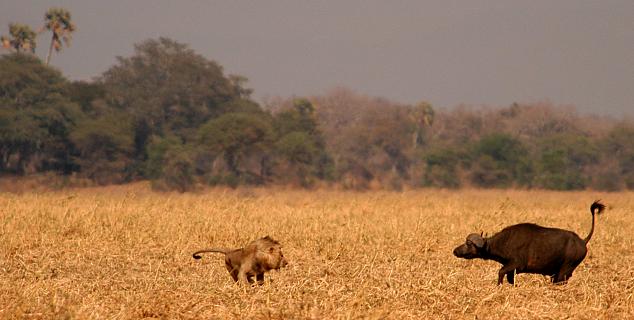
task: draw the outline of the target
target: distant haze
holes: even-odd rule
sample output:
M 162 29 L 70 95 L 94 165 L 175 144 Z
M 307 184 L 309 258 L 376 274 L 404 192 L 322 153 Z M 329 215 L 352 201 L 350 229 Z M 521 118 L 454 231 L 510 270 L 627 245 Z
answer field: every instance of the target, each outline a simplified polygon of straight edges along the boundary
M 116 63 L 116 57 L 133 55 L 133 44 L 152 38 L 164 36 L 189 45 L 197 52 L 223 65 L 226 73 L 246 76 L 257 100 L 269 96 L 318 95 L 336 86 L 345 86 L 361 93 L 404 103 L 427 101 L 436 107 L 452 107 L 460 104 L 506 106 L 514 102 L 526 103 L 549 101 L 557 105 L 575 105 L 581 112 L 615 116 L 634 115 L 634 1 L 583 1 L 577 0 L 541 1 L 379 1 L 371 0 L 345 1 L 228 1 L 170 1 L 130 0 L 89 1 L 83 0 L 47 1 L 1 0 L 0 5 L 0 34 L 8 35 L 8 22 L 27 23 L 37 30 L 43 23 L 43 15 L 48 8 L 58 6 L 70 10 L 77 27 L 72 46 L 53 56 L 51 63 L 71 79 L 90 80 Z M 38 37 L 37 56 L 45 57 L 51 34 L 45 33 Z

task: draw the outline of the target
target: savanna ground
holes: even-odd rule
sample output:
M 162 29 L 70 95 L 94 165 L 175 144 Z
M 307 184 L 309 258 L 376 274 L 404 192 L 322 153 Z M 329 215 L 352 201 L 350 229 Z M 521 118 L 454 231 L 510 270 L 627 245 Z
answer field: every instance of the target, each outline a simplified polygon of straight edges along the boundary
M 0 319 L 21 318 L 135 319 L 139 318 L 194 319 L 216 318 L 255 319 L 408 319 L 553 319 L 633 319 L 634 307 L 634 193 L 515 191 L 457 191 L 427 190 L 396 192 L 297 191 L 274 189 L 212 190 L 194 194 L 156 193 L 141 185 L 46 192 L 0 193 Z M 583 237 L 589 232 L 591 217 L 588 206 L 599 197 L 609 208 L 598 220 L 597 229 L 589 245 L 589 253 L 567 285 L 551 285 L 544 276 L 519 274 L 515 285 L 496 286 L 499 264 L 491 261 L 456 259 L 451 252 L 472 231 L 493 233 L 508 225 L 526 221 L 573 230 Z M 209 246 L 241 246 L 265 234 L 281 241 L 290 264 L 280 272 L 272 271 L 264 286 L 246 289 L 235 285 L 225 269 L 221 254 L 206 254 L 201 261 L 191 258 L 192 251 Z

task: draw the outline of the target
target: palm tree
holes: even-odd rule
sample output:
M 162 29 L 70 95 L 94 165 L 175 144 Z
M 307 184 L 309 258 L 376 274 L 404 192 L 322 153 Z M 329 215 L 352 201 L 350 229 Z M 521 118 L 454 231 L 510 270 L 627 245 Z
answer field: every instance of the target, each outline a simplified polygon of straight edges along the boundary
M 23 50 L 32 52 L 33 53 L 35 52 L 36 44 L 35 40 L 36 34 L 28 25 L 26 25 L 15 23 L 11 23 L 9 26 L 10 39 L 4 36 L 0 37 L 0 41 L 3 47 L 8 49 L 13 48 L 19 53 Z
M 46 60 L 46 64 L 49 64 L 53 49 L 60 52 L 63 42 L 69 47 L 72 32 L 76 29 L 71 20 L 71 15 L 68 10 L 61 8 L 50 8 L 45 15 L 45 24 L 44 28 L 52 32 L 52 36 L 51 43 Z
M 415 149 L 423 140 L 423 133 L 426 127 L 430 127 L 433 123 L 435 112 L 433 108 L 429 103 L 422 101 L 417 104 L 413 109 L 412 116 L 416 126 L 414 134 L 413 144 Z

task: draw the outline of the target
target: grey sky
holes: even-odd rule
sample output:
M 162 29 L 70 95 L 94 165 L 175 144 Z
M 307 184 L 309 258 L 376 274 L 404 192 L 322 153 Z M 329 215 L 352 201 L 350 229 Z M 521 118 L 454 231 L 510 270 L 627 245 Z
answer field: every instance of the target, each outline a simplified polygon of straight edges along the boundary
M 558 105 L 576 105 L 580 111 L 617 116 L 634 114 L 634 0 L 578 1 L 574 0 L 488 1 L 297 1 L 175 1 L 123 0 L 93 1 L 79 0 L 57 1 L 0 0 L 0 34 L 8 34 L 8 22 L 28 23 L 35 28 L 41 26 L 44 13 L 49 7 L 60 6 L 70 10 L 78 28 L 71 47 L 54 56 L 51 63 L 72 79 L 89 79 L 100 74 L 115 63 L 115 56 L 130 56 L 133 52 L 133 44 L 149 38 L 165 36 L 190 45 L 194 50 L 224 66 L 226 72 L 246 76 L 256 97 L 322 94 L 336 86 L 344 86 L 365 94 L 384 97 L 398 102 L 409 103 L 425 100 L 437 107 L 452 107 L 458 104 L 504 106 L 517 102 L 549 101 Z M 38 55 L 43 58 L 49 42 L 48 35 L 38 37 Z

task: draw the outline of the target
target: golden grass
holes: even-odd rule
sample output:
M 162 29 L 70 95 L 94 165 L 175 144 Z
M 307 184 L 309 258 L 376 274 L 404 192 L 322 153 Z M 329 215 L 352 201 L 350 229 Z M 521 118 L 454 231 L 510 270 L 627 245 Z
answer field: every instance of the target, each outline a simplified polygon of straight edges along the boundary
M 135 186 L 0 195 L 0 318 L 59 318 L 98 319 L 177 318 L 192 319 L 216 318 L 295 319 L 408 319 L 529 319 L 533 318 L 634 319 L 634 193 L 623 193 L 516 191 L 451 191 L 433 190 L 390 192 L 289 191 L 276 189 L 214 190 L 196 194 L 154 193 L 139 185 Z M 600 197 L 610 208 L 600 217 L 586 258 L 567 285 L 550 285 L 544 276 L 521 274 L 516 279 L 516 286 L 496 286 L 499 264 L 489 261 L 456 259 L 451 252 L 472 231 L 496 232 L 506 225 L 527 221 L 574 230 L 584 238 L 590 227 L 589 204 Z M 281 241 L 290 264 L 280 272 L 273 272 L 263 287 L 245 289 L 235 285 L 225 269 L 221 255 L 207 255 L 200 261 L 192 259 L 191 252 L 207 246 L 240 246 L 265 234 Z

